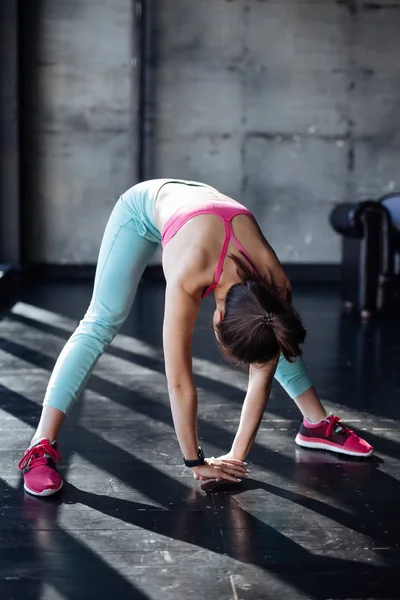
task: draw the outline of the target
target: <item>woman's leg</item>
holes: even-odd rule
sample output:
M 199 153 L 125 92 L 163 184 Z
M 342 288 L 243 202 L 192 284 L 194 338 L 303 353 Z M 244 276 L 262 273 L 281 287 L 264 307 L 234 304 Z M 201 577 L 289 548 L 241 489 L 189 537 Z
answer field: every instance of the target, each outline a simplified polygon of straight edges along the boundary
M 58 433 L 67 415 L 59 409 L 49 406 L 43 405 L 41 415 L 38 426 L 31 441 L 31 446 L 35 444 L 39 440 L 45 438 L 51 442 L 53 442 L 57 439 Z
M 373 453 L 373 447 L 341 423 L 340 418 L 333 415 L 328 416 L 317 395 L 312 385 L 303 361 L 300 356 L 295 362 L 290 363 L 281 356 L 278 365 L 275 376 L 278 381 L 298 406 L 304 418 L 295 440 L 298 445 L 309 448 L 322 449 L 353 456 L 368 457 Z
M 32 442 L 46 437 L 50 442 L 55 440 L 65 417 L 71 409 L 88 380 L 98 360 L 117 333 L 129 313 L 142 272 L 157 249 L 157 244 L 146 239 L 138 234 L 134 220 L 121 201 L 118 201 L 109 219 L 101 244 L 95 278 L 93 294 L 89 307 L 83 319 L 64 347 L 57 361 L 51 376 L 45 396 L 42 416 Z
M 311 423 L 316 423 L 323 419 L 328 415 L 320 400 L 313 386 L 305 392 L 299 396 L 293 399 L 305 419 Z
M 304 417 L 311 423 L 315 423 L 326 417 L 327 413 L 322 405 L 310 380 L 303 360 L 300 356 L 292 363 L 289 362 L 281 355 L 275 374 L 275 378 L 295 402 Z

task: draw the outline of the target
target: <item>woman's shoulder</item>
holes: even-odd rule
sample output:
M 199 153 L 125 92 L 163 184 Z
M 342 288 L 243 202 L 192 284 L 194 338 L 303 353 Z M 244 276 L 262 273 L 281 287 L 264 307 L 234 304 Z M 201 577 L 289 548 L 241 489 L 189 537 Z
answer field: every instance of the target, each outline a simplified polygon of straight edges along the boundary
M 188 248 L 186 252 L 173 256 L 163 253 L 163 268 L 166 281 L 169 286 L 174 285 L 184 288 L 190 295 L 195 295 L 209 285 L 211 285 L 213 279 L 212 262 L 206 249 L 200 246 L 195 245 L 192 247 Z

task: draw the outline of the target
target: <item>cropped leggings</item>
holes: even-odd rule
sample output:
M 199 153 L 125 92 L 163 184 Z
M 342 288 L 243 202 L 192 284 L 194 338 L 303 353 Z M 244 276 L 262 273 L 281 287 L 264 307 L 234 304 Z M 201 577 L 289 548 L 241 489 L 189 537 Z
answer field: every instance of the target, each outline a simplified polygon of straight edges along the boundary
M 127 191 L 117 202 L 108 221 L 101 244 L 95 278 L 92 298 L 86 314 L 62 350 L 54 367 L 45 395 L 44 405 L 53 407 L 68 414 L 87 382 L 98 360 L 117 333 L 130 311 L 142 273 L 158 248 L 161 238 L 155 224 L 154 209 L 156 191 L 143 189 L 143 183 Z M 296 398 L 312 386 L 301 358 L 290 364 L 281 356 L 274 376 L 292 398 Z

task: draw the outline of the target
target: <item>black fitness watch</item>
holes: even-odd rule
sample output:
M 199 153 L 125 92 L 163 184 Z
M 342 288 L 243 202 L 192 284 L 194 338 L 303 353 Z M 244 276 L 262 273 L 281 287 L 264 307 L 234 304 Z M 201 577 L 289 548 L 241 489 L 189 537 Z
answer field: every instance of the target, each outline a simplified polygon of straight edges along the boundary
M 194 460 L 186 460 L 183 456 L 183 459 L 185 466 L 190 468 L 203 465 L 207 463 L 205 463 L 205 458 L 203 450 L 200 446 L 198 452 L 198 458 Z

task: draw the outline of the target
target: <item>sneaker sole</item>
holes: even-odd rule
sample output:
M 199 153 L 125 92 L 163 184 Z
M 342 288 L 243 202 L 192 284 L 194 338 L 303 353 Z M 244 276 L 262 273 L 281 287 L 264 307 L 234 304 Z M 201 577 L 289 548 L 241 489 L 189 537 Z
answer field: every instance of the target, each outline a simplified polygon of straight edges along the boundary
M 298 433 L 295 439 L 297 445 L 307 448 L 325 450 L 351 456 L 364 457 L 368 457 L 372 455 L 375 449 L 372 449 L 366 453 L 354 452 L 347 450 L 337 446 L 326 444 L 319 442 L 305 441 Z
M 28 488 L 26 484 L 24 484 L 24 488 L 26 492 L 32 495 L 41 497 L 45 497 L 50 496 L 60 491 L 63 486 L 63 482 L 62 480 L 60 486 L 56 489 L 46 489 L 41 492 L 36 492 Z

